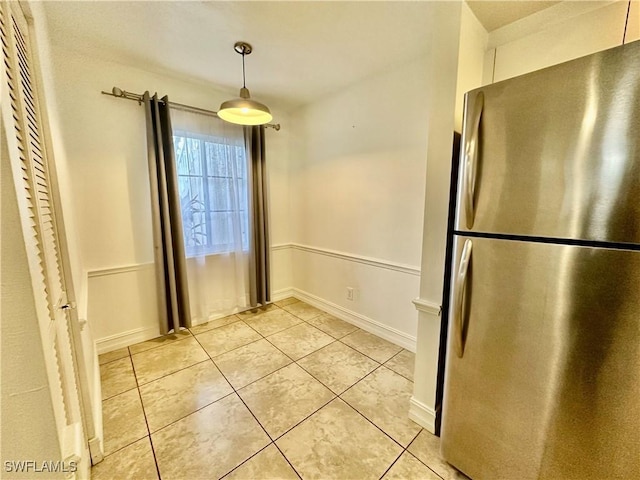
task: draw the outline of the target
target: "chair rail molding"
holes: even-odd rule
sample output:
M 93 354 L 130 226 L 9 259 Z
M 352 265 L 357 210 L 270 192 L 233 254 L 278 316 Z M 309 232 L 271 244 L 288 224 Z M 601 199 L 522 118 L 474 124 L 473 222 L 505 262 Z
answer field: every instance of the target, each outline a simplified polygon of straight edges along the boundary
M 421 298 L 415 298 L 412 302 L 417 310 L 437 317 L 441 316 L 441 305 Z
M 114 267 L 103 268 L 93 269 L 87 270 L 87 277 L 92 278 L 123 273 L 133 272 L 142 270 L 147 269 L 154 268 L 154 262 L 148 263 L 142 263 L 126 265 Z
M 335 250 L 312 246 L 295 243 L 286 243 L 271 246 L 272 251 L 282 250 L 288 248 L 295 250 L 317 254 L 332 257 L 376 267 L 416 276 L 421 276 L 421 271 L 420 267 L 390 261 L 371 257 L 363 256 Z

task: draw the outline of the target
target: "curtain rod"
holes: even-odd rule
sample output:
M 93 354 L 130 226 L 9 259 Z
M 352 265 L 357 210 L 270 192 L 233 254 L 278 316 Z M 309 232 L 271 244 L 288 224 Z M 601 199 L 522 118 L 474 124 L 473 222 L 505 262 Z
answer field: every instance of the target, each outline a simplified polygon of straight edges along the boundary
M 121 98 L 129 100 L 137 101 L 140 106 L 143 101 L 143 95 L 125 91 L 117 87 L 113 87 L 112 92 L 101 91 L 101 94 L 112 96 L 117 98 Z M 183 104 L 175 102 L 169 101 L 169 106 L 183 110 L 217 117 L 217 112 L 201 108 Z M 280 124 L 264 124 L 265 127 L 273 128 L 274 130 L 279 131 L 281 127 Z

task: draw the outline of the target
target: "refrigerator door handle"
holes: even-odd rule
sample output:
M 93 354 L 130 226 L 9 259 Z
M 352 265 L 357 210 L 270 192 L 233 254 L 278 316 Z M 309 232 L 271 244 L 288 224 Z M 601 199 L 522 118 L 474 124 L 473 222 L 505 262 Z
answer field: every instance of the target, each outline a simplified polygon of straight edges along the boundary
M 484 93 L 481 91 L 476 94 L 473 108 L 471 122 L 471 130 L 466 140 L 464 148 L 464 182 L 465 212 L 467 228 L 471 229 L 473 227 L 475 212 L 474 198 L 477 175 L 477 166 L 479 147 L 479 130 L 482 113 L 484 106 Z
M 456 331 L 455 338 L 456 353 L 458 358 L 462 358 L 464 351 L 464 343 L 465 313 L 466 309 L 464 308 L 465 300 L 465 295 L 469 265 L 471 260 L 472 248 L 473 245 L 471 239 L 466 239 L 460 259 L 457 277 L 456 278 L 454 304 L 454 319 Z

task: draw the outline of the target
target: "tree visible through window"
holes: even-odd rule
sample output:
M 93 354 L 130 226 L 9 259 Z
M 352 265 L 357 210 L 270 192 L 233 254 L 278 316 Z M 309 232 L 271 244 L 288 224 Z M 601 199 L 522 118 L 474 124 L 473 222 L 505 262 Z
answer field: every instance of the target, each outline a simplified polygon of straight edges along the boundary
M 236 245 L 237 239 L 241 239 L 243 252 L 248 250 L 248 220 L 247 163 L 244 145 L 227 144 L 223 139 L 186 132 L 174 131 L 173 137 L 181 203 L 183 231 L 187 257 L 232 252 L 240 250 L 240 245 Z

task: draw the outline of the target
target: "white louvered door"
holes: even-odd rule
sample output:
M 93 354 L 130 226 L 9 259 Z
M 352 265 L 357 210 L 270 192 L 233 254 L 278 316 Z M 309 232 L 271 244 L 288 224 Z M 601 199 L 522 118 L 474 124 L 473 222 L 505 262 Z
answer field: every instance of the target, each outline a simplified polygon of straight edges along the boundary
M 18 200 L 38 316 L 50 388 L 62 454 L 61 460 L 79 462 L 87 446 L 83 431 L 81 408 L 73 346 L 70 334 L 68 308 L 52 196 L 52 187 L 43 132 L 28 25 L 18 2 L 2 2 L 0 6 L 0 33 L 2 45 L 2 113 L 7 131 L 7 143 Z

